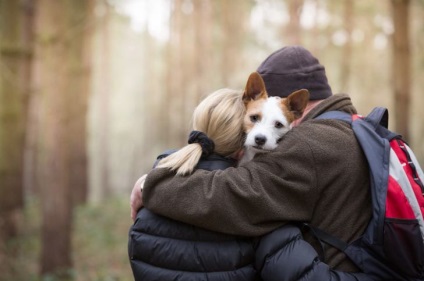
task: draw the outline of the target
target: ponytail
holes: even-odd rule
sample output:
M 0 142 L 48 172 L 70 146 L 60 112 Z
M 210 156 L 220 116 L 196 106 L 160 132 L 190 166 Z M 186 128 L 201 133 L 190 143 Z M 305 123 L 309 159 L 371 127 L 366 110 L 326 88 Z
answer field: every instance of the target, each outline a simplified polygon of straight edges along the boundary
M 244 136 L 243 129 L 243 120 L 245 112 L 245 107 L 242 99 L 243 91 L 239 90 L 221 89 L 206 97 L 196 108 L 193 115 L 193 130 L 190 134 L 188 144 L 179 150 L 161 160 L 156 167 L 159 168 L 167 168 L 176 172 L 177 175 L 186 175 L 191 174 L 202 156 L 206 157 L 214 152 L 224 157 L 230 156 L 235 152 L 242 148 Z
M 173 171 L 176 171 L 177 175 L 184 175 L 191 174 L 200 159 L 202 155 L 202 149 L 199 143 L 193 143 L 187 145 L 179 150 L 168 156 L 160 161 L 156 167 L 159 168 L 168 168 Z
M 192 173 L 193 170 L 202 156 L 206 157 L 213 153 L 215 145 L 213 141 L 207 137 L 207 135 L 202 132 L 198 131 L 192 131 L 189 136 L 188 142 L 189 144 L 183 148 L 159 162 L 158 168 L 168 168 L 174 171 L 176 170 L 178 175 L 184 175 Z

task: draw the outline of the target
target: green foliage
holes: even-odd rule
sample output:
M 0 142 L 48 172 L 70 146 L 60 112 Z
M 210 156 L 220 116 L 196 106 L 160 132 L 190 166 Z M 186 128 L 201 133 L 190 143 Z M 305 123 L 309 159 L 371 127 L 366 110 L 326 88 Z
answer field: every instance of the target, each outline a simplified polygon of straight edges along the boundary
M 124 199 L 113 199 L 102 203 L 98 206 L 85 206 L 77 209 L 75 215 L 75 233 L 73 242 L 74 248 L 74 261 L 77 280 L 110 281 L 118 281 L 133 280 L 127 253 L 128 231 L 131 224 L 129 201 L 127 197 Z
M 10 269 L 1 273 L 0 281 L 63 281 L 67 280 L 80 281 L 129 281 L 133 279 L 127 253 L 128 232 L 131 222 L 128 198 L 114 198 L 97 205 L 88 205 L 77 208 L 74 213 L 73 254 L 74 268 L 67 270 L 65 275 L 71 276 L 71 279 L 51 275 L 39 277 L 40 235 L 40 226 L 41 222 L 39 202 L 33 201 L 28 203 L 24 215 L 24 226 L 19 237 L 9 243 L 8 247 L 17 249 L 16 254 L 8 257 L 6 262 Z
M 39 281 L 36 275 L 37 271 L 37 261 L 40 251 L 40 226 L 41 220 L 38 203 L 30 199 L 24 211 L 22 222 L 20 228 L 20 235 L 6 244 L 4 249 L 0 249 L 0 252 L 4 253 L 0 267 L 1 270 L 0 281 Z

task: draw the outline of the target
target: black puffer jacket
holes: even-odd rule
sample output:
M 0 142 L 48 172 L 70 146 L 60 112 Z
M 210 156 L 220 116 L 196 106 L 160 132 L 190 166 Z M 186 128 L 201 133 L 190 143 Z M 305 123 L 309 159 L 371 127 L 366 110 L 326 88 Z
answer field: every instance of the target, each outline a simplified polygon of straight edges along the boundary
M 138 212 L 134 225 L 130 228 L 128 249 L 132 271 L 136 281 L 168 281 L 172 280 L 185 281 L 249 281 L 258 280 L 254 265 L 255 252 L 254 251 L 254 239 L 233 236 L 210 231 L 179 222 L 154 214 L 145 208 Z M 223 169 L 235 165 L 234 161 L 216 155 L 212 155 L 206 159 L 201 160 L 196 168 L 208 170 Z
M 208 231 L 158 216 L 146 209 L 142 209 L 137 215 L 137 219 L 130 232 L 129 252 L 133 273 L 136 281 L 151 281 L 155 280 L 162 281 L 174 280 L 185 281 L 197 281 L 201 280 L 216 281 L 237 280 L 249 281 L 256 280 L 256 272 L 253 267 L 254 257 L 254 247 L 251 239 L 243 239 Z
M 369 281 L 374 280 L 362 273 L 348 273 L 331 270 L 327 264 L 321 262 L 315 249 L 303 239 L 298 227 L 291 225 L 286 225 L 262 237 L 255 247 L 253 241 L 249 239 L 243 239 L 208 231 L 156 215 L 145 208 L 138 213 L 136 221 L 130 230 L 129 253 L 132 270 L 136 281 L 150 281 L 155 280 L 162 281 L 175 280 L 186 281 L 209 280 L 207 281 L 223 280 L 303 281 Z
M 328 265 L 320 261 L 318 254 L 312 246 L 303 239 L 301 232 L 298 227 L 288 224 L 262 237 L 257 246 L 255 267 L 258 271 L 263 281 L 369 281 L 374 280 L 365 274 L 361 273 L 349 273 L 332 270 Z

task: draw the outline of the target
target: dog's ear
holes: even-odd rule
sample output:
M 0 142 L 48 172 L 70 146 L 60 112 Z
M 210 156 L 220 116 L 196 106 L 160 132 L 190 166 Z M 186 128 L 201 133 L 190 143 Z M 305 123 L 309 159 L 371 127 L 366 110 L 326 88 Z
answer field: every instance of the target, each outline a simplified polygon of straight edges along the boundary
M 266 91 L 265 84 L 262 78 L 258 72 L 254 72 L 250 74 L 250 75 L 247 82 L 243 96 L 243 100 L 246 104 L 247 103 L 252 100 L 256 100 L 262 98 L 267 98 L 268 96 Z
M 287 107 L 293 114 L 295 118 L 296 119 L 300 118 L 302 115 L 308 103 L 309 99 L 309 91 L 305 89 L 301 89 L 292 93 L 286 98 L 283 101 Z

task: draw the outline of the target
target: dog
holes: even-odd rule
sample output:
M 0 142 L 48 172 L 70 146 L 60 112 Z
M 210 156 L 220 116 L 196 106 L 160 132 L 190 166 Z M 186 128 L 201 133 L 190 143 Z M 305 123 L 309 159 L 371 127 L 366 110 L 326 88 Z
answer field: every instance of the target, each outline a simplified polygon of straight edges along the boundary
M 302 116 L 309 100 L 309 94 L 308 90 L 304 89 L 299 90 L 292 93 L 286 98 L 274 97 L 269 97 L 266 91 L 265 84 L 259 73 L 253 72 L 248 79 L 242 98 L 246 108 L 246 112 L 244 120 L 244 129 L 246 134 L 244 155 L 241 162 L 250 161 L 258 151 L 269 151 L 275 149 L 282 138 L 291 128 L 291 123 Z

